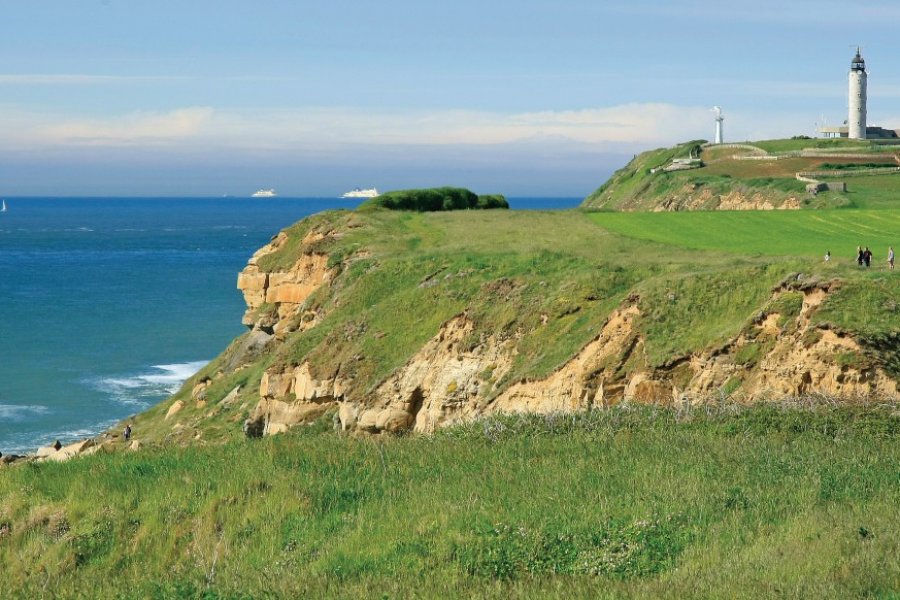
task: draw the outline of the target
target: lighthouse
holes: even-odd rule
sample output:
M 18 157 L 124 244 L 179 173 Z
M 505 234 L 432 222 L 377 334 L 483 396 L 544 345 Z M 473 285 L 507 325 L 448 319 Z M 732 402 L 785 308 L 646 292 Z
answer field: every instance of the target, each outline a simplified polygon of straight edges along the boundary
M 865 68 L 865 63 L 860 53 L 861 49 L 857 48 L 857 52 L 851 63 L 849 74 L 849 106 L 848 129 L 848 137 L 852 139 L 866 139 L 866 115 L 867 87 L 867 74 Z
M 721 108 L 718 105 L 712 108 L 716 114 L 715 120 L 716 124 L 715 139 L 715 144 L 723 144 L 723 125 L 724 117 L 722 114 Z

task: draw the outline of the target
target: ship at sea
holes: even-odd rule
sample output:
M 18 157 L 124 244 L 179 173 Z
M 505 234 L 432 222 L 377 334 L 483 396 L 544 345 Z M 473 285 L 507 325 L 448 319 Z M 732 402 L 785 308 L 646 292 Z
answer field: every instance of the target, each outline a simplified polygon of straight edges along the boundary
M 355 188 L 355 189 L 345 193 L 340 198 L 372 198 L 377 197 L 379 193 L 376 188 L 363 189 L 359 188 Z
M 251 195 L 252 198 L 265 198 L 276 197 L 277 195 L 274 189 L 270 188 L 271 189 L 262 189 L 258 190 Z

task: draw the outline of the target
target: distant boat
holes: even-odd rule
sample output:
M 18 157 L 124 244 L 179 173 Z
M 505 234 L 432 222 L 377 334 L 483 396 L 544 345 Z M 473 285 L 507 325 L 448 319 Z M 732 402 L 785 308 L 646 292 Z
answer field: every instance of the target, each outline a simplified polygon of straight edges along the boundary
M 276 197 L 277 195 L 274 189 L 262 189 L 258 190 L 251 195 L 252 198 L 263 198 Z
M 0 206 L 0 212 L 7 212 L 7 206 L 5 200 L 2 200 L 2 206 Z
M 344 193 L 340 198 L 372 198 L 377 197 L 379 193 L 376 188 L 363 189 L 359 188 L 355 188 L 354 190 Z

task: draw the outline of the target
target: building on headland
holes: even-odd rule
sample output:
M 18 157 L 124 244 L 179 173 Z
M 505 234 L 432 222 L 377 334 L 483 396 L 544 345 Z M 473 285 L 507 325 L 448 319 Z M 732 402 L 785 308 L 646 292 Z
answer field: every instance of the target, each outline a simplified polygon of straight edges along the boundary
M 825 138 L 875 139 L 899 139 L 900 131 L 867 125 L 867 74 L 865 62 L 858 47 L 856 54 L 852 59 L 849 73 L 848 108 L 848 116 L 845 126 L 833 127 L 821 126 L 818 131 Z
M 723 135 L 723 125 L 724 117 L 722 114 L 722 110 L 718 105 L 712 108 L 716 114 L 715 120 L 716 124 L 715 139 L 715 144 L 722 144 L 724 140 Z

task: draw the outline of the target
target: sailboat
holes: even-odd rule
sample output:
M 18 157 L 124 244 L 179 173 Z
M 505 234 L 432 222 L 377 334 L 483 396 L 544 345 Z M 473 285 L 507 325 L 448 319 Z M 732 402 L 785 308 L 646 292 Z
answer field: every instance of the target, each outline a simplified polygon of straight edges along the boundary
M 5 200 L 2 200 L 2 205 L 0 205 L 0 212 L 6 212 L 7 210 L 7 206 Z

